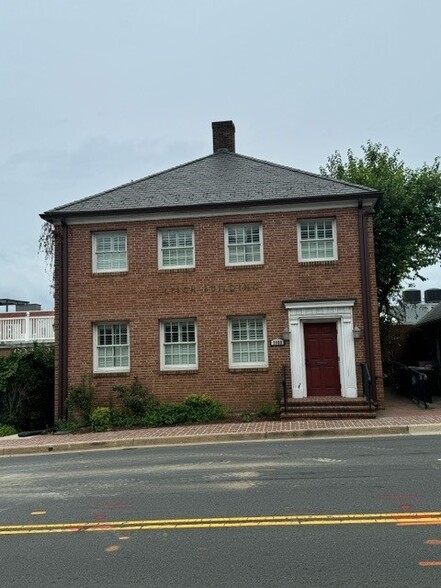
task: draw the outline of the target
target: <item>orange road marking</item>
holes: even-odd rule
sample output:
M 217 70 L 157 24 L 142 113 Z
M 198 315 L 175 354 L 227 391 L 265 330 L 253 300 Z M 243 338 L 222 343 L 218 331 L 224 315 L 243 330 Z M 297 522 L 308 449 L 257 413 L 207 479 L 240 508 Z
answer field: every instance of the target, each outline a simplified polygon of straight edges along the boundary
M 441 566 L 441 561 L 422 561 L 418 563 L 420 564 L 419 565 L 423 567 L 440 566 Z
M 431 540 L 427 540 L 425 543 L 429 545 L 441 545 L 441 539 L 429 539 Z

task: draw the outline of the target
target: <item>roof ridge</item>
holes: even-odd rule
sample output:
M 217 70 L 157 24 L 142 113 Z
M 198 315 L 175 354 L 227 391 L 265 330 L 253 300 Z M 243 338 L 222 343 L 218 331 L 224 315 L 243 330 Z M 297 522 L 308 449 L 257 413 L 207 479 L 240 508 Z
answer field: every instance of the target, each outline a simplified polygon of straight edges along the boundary
M 284 169 L 305 175 L 326 181 L 326 180 L 338 183 L 344 185 L 352 187 L 357 187 L 365 190 L 375 192 L 373 193 L 378 193 L 378 190 L 366 186 L 329 177 L 319 174 L 303 170 L 289 166 L 275 163 L 270 161 L 249 156 L 237 153 L 232 154 L 238 156 L 242 158 L 273 166 L 274 167 Z

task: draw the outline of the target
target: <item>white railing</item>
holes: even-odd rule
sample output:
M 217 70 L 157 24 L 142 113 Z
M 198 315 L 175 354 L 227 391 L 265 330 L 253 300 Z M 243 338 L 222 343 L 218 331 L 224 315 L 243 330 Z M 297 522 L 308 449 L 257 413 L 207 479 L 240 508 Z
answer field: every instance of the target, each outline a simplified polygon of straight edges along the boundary
M 25 315 L 27 316 L 10 318 L 0 318 L 0 343 L 7 344 L 23 343 L 30 342 L 54 342 L 54 316 L 31 316 L 29 312 Z

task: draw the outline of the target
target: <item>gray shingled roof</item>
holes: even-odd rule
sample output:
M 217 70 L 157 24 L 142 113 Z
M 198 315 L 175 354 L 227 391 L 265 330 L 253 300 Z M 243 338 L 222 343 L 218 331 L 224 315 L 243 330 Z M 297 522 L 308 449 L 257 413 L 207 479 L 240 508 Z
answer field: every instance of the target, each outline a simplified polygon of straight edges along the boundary
M 431 310 L 418 321 L 417 321 L 416 325 L 419 326 L 423 325 L 436 323 L 441 321 L 441 303 L 439 303 Z
M 291 202 L 301 199 L 328 199 L 350 197 L 377 197 L 378 192 L 369 188 L 330 179 L 314 174 L 256 159 L 227 151 L 219 151 L 213 154 L 144 178 L 50 210 L 42 214 L 43 218 L 51 218 L 74 215 L 81 215 L 139 211 L 146 211 L 222 205 L 241 205 L 249 203 Z

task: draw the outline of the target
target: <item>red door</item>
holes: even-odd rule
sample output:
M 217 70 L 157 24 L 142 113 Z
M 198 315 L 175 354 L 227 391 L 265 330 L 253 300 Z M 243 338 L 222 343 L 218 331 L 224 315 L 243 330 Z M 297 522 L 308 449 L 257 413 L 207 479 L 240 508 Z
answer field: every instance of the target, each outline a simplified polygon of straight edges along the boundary
M 338 355 L 336 323 L 304 323 L 305 356 L 306 362 L 307 396 L 324 396 L 341 395 Z

